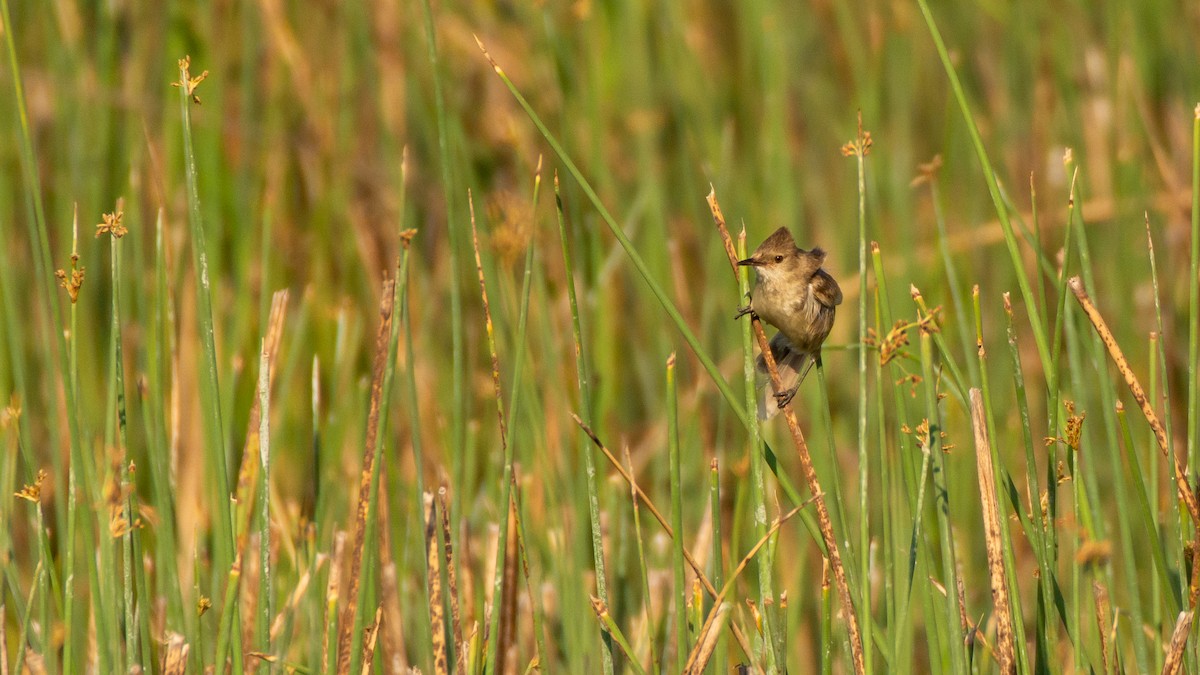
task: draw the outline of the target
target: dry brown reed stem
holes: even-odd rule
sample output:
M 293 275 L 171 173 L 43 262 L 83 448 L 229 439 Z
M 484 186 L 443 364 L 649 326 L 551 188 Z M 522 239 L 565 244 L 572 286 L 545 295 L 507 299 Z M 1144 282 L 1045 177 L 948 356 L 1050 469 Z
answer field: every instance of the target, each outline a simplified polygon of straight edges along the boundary
M 1162 671 L 1162 675 L 1174 675 L 1179 672 L 1183 662 L 1185 649 L 1194 614 L 1194 610 L 1186 610 L 1179 614 L 1169 645 L 1168 645 Z
M 425 538 L 430 622 L 431 626 L 431 639 L 434 655 L 434 666 L 436 675 L 448 675 L 449 671 L 448 665 L 447 646 L 445 640 L 444 609 L 440 570 L 440 562 L 437 539 L 436 507 L 432 493 L 427 492 L 423 495 L 425 528 Z
M 807 445 L 792 406 L 787 406 L 782 409 L 794 442 L 808 488 L 814 496 L 819 529 L 826 547 L 838 592 L 847 622 L 855 671 L 860 675 L 865 673 L 864 648 L 857 617 L 837 542 L 823 494 Z M 764 330 L 758 317 L 751 314 L 753 329 L 768 369 L 773 390 L 778 393 L 785 389 L 779 374 Z M 713 188 L 707 198 L 716 226 L 721 236 L 737 283 L 737 256 Z
M 1001 534 L 1000 507 L 996 492 L 996 486 L 990 441 L 987 426 L 982 393 L 979 388 L 971 388 L 969 392 L 973 425 L 978 479 L 984 524 L 985 541 L 991 587 L 997 621 L 996 654 L 1001 673 L 1016 673 L 1014 629 L 1005 567 L 1003 557 L 1003 544 Z
M 1193 563 L 1189 586 L 1189 607 L 1195 609 L 1197 604 L 1197 600 L 1200 599 L 1200 565 Z M 1200 533 L 1197 533 L 1197 539 L 1193 543 L 1193 559 L 1195 556 L 1195 551 L 1200 549 L 1195 542 L 1200 540 Z
M 362 647 L 361 660 L 361 675 L 369 675 L 372 671 L 373 660 L 375 652 L 375 648 L 378 636 L 383 609 L 381 604 L 376 610 L 373 621 L 370 625 L 365 627 Z
M 453 637 L 456 657 L 455 672 L 461 674 L 465 674 L 466 666 L 466 659 L 458 597 L 457 576 L 457 569 L 454 560 L 447 494 L 445 486 L 439 488 L 437 497 L 445 559 L 447 568 L 448 590 L 450 597 L 452 633 Z
M 322 640 L 322 664 L 328 664 L 330 659 L 329 651 L 332 631 L 336 631 L 336 625 L 337 607 L 339 603 L 341 579 L 341 572 L 345 547 L 346 533 L 340 531 L 335 533 L 333 551 L 330 557 L 330 570 L 327 582 L 326 597 L 327 614 L 326 619 L 326 632 Z
M 1092 302 L 1078 275 L 1068 279 L 1068 285 L 1107 349 L 1116 366 L 1121 373 L 1153 432 L 1164 457 L 1170 459 L 1170 454 L 1166 432 L 1150 401 L 1099 311 Z M 1187 480 L 1187 470 L 1178 453 L 1174 459 L 1173 474 L 1179 497 L 1196 525 L 1200 525 L 1200 508 Z
M 240 551 L 238 559 L 244 561 L 241 567 L 242 573 L 235 578 L 240 585 L 240 611 L 243 618 L 240 628 L 242 632 L 242 644 L 247 648 L 255 643 L 255 630 L 257 626 L 257 610 L 260 599 L 261 571 L 259 556 L 258 535 L 249 538 L 249 548 L 247 557 L 243 558 Z M 260 658 L 246 659 L 243 672 L 247 675 L 252 675 L 256 672 Z M 251 653 L 265 655 L 258 652 Z M 234 630 L 239 629 L 235 625 Z
M 170 633 L 163 653 L 161 675 L 185 675 L 187 667 L 189 646 L 184 640 L 183 636 L 177 633 Z M 6 667 L 3 671 L 3 675 L 7 675 Z M 4 646 L 1 642 L 0 647 Z
M 638 486 L 633 478 L 587 424 L 576 414 L 571 413 L 575 422 L 601 451 L 622 477 L 636 492 L 637 496 L 659 523 L 670 538 L 676 538 L 674 530 L 646 493 Z M 704 573 L 703 568 L 695 559 L 687 547 L 683 547 L 684 558 L 702 584 L 709 596 L 714 598 L 718 597 L 718 591 Z M 730 629 L 745 656 L 750 659 L 753 655 L 749 642 L 736 623 L 730 623 Z
M 356 514 L 355 535 L 346 605 L 339 628 L 337 671 L 338 675 L 348 675 L 350 669 L 352 636 L 354 620 L 358 607 L 358 597 L 362 574 L 363 555 L 367 533 L 367 524 L 378 435 L 383 385 L 386 372 L 395 292 L 393 279 L 386 279 L 383 284 L 380 312 L 381 318 L 376 338 L 372 383 L 370 392 L 368 416 Z
M 1107 674 L 1111 672 L 1110 667 L 1109 640 L 1109 620 L 1110 608 L 1107 590 L 1098 579 L 1094 579 L 1092 588 L 1096 612 L 1097 624 L 1100 642 L 1103 672 Z
M 701 636 L 688 659 L 684 671 L 685 675 L 691 675 L 701 673 L 705 670 L 715 648 L 720 634 L 727 619 L 731 607 L 730 603 L 723 603 L 718 607 L 714 607 L 710 614 L 713 618 L 711 624 L 706 621 L 706 630 Z

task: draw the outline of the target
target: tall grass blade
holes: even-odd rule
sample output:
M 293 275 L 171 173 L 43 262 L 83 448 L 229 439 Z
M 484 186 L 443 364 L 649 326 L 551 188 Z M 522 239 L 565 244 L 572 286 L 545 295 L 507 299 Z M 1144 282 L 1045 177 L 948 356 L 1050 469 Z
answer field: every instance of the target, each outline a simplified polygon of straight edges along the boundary
M 1024 270 L 1017 241 L 1010 220 L 1008 210 L 1004 205 L 998 180 L 993 169 L 977 125 L 945 44 L 926 0 L 917 0 L 954 94 L 978 158 L 1003 232 L 1005 243 L 1011 259 L 1024 302 L 1030 309 L 1028 316 L 1045 374 L 1051 372 L 1050 349 L 1040 315 L 1037 311 L 1037 305 Z
M 558 175 L 555 171 L 554 184 L 558 229 L 564 264 L 567 294 L 571 316 L 577 382 L 580 398 L 580 410 L 584 424 L 589 426 L 594 423 L 591 394 L 591 373 L 588 358 L 583 344 L 579 310 L 575 286 L 573 261 L 568 244 L 563 205 Z M 596 595 L 603 603 L 608 604 L 607 582 L 599 505 L 599 482 L 592 454 L 588 448 L 586 434 L 580 445 L 580 453 L 584 462 L 584 475 L 582 479 L 585 485 L 596 585 Z M 612 657 L 613 647 L 610 634 L 604 633 L 603 665 L 606 673 L 613 673 Z

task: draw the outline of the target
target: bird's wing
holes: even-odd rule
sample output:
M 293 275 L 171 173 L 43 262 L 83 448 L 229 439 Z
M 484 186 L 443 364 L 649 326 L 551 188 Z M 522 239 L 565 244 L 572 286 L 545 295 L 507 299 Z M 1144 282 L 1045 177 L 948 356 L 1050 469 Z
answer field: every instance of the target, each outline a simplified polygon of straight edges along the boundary
M 822 269 L 818 269 L 810 281 L 810 289 L 816 299 L 824 306 L 831 308 L 841 304 L 843 298 L 841 290 L 838 284 L 831 275 Z

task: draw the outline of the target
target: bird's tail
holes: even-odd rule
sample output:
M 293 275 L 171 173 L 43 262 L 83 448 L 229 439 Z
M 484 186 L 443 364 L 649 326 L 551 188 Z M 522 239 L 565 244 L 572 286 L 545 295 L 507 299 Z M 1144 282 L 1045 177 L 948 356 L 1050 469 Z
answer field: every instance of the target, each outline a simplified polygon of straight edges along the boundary
M 811 356 L 808 352 L 795 349 L 782 333 L 777 333 L 772 339 L 769 344 L 782 384 L 782 391 L 786 392 L 800 385 L 813 363 Z M 758 419 L 765 421 L 771 419 L 780 411 L 775 390 L 772 385 L 764 357 L 761 353 L 756 359 L 758 412 Z

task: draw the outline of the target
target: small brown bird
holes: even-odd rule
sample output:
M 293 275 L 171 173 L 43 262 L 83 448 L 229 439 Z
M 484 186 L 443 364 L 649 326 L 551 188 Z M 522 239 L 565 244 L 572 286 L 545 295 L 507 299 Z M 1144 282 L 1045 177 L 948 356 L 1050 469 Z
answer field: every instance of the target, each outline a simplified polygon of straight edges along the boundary
M 787 227 L 781 227 L 768 237 L 749 258 L 739 261 L 738 265 L 754 266 L 757 282 L 747 306 L 740 309 L 735 319 L 751 313 L 779 329 L 769 345 L 785 388 L 771 399 L 771 390 L 764 357 L 759 354 L 756 365 L 765 378 L 760 386 L 759 419 L 769 419 L 790 402 L 803 378 L 819 356 L 821 347 L 831 330 L 837 306 L 842 302 L 842 292 L 833 277 L 821 267 L 827 254 L 820 248 L 805 250 L 798 247 Z

